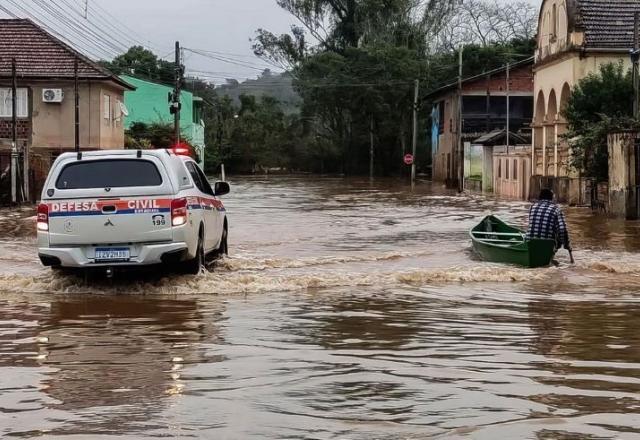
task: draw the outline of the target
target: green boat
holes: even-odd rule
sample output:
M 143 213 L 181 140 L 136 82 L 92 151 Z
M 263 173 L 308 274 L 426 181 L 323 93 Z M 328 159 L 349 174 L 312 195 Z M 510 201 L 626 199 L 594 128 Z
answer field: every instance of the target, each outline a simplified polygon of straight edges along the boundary
M 478 225 L 471 229 L 470 234 L 474 250 L 484 261 L 513 264 L 531 268 L 549 266 L 555 254 L 555 241 L 550 239 L 527 239 L 524 231 L 509 225 L 494 216 L 486 216 Z

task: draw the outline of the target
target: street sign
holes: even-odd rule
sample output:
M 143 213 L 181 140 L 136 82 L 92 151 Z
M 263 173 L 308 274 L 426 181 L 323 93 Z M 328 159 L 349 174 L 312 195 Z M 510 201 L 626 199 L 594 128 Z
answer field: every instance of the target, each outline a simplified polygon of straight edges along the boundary
M 407 165 L 412 165 L 414 162 L 414 156 L 411 154 L 405 154 L 404 159 L 404 163 Z

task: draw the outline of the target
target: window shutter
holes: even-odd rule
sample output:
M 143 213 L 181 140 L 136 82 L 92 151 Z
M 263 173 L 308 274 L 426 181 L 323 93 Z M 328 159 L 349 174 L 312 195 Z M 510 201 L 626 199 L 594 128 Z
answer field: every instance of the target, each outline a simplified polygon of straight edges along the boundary
M 104 95 L 104 100 L 103 117 L 104 119 L 109 120 L 111 119 L 111 113 L 110 96 L 108 95 Z
M 0 117 L 12 117 L 12 92 L 10 88 L 2 88 L 0 91 Z M 25 118 L 29 116 L 28 95 L 28 89 L 24 88 L 19 88 L 17 91 L 17 100 L 16 104 L 17 110 L 17 117 L 21 118 Z
M 0 117 L 11 117 L 11 96 L 10 89 L 2 88 L 0 91 Z
M 17 116 L 21 118 L 25 118 L 29 116 L 28 105 L 28 89 L 24 88 L 17 89 Z

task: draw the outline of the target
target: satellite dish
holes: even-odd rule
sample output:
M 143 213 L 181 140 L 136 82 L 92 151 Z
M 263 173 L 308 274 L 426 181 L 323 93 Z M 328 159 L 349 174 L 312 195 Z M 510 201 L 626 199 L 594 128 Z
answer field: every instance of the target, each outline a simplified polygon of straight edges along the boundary
M 127 108 L 123 102 L 120 102 L 120 106 L 121 112 L 125 117 L 128 116 L 129 116 L 129 112 Z

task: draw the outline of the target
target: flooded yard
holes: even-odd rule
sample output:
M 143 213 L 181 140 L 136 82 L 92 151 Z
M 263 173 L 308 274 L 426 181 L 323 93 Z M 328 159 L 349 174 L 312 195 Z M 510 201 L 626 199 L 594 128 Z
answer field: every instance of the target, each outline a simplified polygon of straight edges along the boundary
M 565 251 L 558 252 L 558 267 L 528 270 L 478 261 L 471 251 L 468 230 L 489 212 L 515 224 L 526 224 L 528 204 L 449 192 L 425 182 L 414 190 L 395 182 L 340 179 L 250 178 L 232 181 L 232 194 L 224 199 L 230 224 L 230 257 L 210 267 L 204 276 L 190 277 L 155 272 L 91 281 L 42 268 L 36 256 L 32 209 L 0 211 L 0 436 L 11 438 L 165 438 L 286 439 L 557 438 L 638 438 L 640 429 L 640 223 L 597 217 L 584 208 L 566 209 L 577 261 L 572 266 Z

